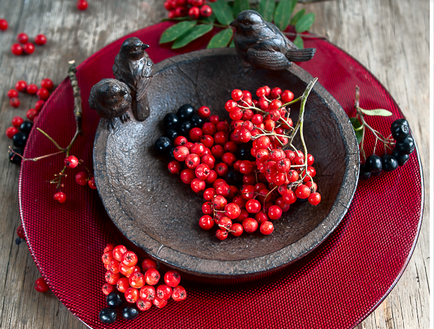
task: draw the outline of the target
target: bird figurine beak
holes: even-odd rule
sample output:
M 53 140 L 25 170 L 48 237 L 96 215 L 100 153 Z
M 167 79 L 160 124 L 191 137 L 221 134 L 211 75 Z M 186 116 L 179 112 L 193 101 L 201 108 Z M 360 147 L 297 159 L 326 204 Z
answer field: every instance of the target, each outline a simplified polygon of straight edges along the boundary
M 237 20 L 232 21 L 229 25 L 235 27 L 235 28 L 239 26 L 239 24 Z
M 150 47 L 149 46 L 149 45 L 143 43 L 142 48 L 144 50 Z

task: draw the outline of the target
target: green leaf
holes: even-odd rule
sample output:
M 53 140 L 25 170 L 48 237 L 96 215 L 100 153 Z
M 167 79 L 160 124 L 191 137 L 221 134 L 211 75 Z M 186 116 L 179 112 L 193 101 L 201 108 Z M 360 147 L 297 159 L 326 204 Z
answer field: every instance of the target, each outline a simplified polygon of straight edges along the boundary
M 259 4 L 259 8 L 258 11 L 261 15 L 265 21 L 272 22 L 273 20 L 275 8 L 275 0 L 261 0 Z
M 225 0 L 218 0 L 215 2 L 210 2 L 209 4 L 211 7 L 215 16 L 219 23 L 225 25 L 229 25 L 234 19 L 231 7 L 228 4 Z
M 299 49 L 303 49 L 304 48 L 304 44 L 303 39 L 299 36 L 297 36 L 293 42 Z
M 200 18 L 201 21 L 211 24 L 214 23 L 215 19 L 215 17 L 213 13 L 211 16 L 207 17 Z
M 201 24 L 203 25 L 197 25 L 177 39 L 176 40 L 173 44 L 171 48 L 173 49 L 177 49 L 183 47 L 194 40 L 209 32 L 213 29 L 213 25 L 205 24 Z
M 233 38 L 229 46 L 231 48 L 235 48 L 234 40 Z
M 380 116 L 387 117 L 392 115 L 392 113 L 391 112 L 384 109 L 378 109 L 366 110 L 359 107 L 358 109 L 364 114 L 370 116 Z
M 297 33 L 301 33 L 309 30 L 314 22 L 315 18 L 315 13 L 309 13 L 300 18 L 296 24 L 295 28 Z
M 165 43 L 170 42 L 175 40 L 185 33 L 191 29 L 196 25 L 196 21 L 183 21 L 166 29 L 161 36 L 160 41 L 160 43 Z
M 299 20 L 305 13 L 305 9 L 303 8 L 294 15 L 290 22 L 290 25 L 296 25 Z
M 297 0 L 281 0 L 278 5 L 277 5 L 275 10 L 274 21 L 278 28 L 282 31 L 286 29 L 289 24 L 292 13 L 297 2 Z
M 237 17 L 240 12 L 250 9 L 249 2 L 249 0 L 234 0 L 233 11 L 234 18 L 235 17 Z
M 363 135 L 362 126 L 360 122 L 356 117 L 351 117 L 350 120 L 352 124 L 353 128 L 355 131 L 356 137 L 359 145 L 361 143 Z
M 233 32 L 232 28 L 228 28 L 221 31 L 215 35 L 213 37 L 210 41 L 207 46 L 207 49 L 213 48 L 217 48 L 226 47 L 232 38 Z

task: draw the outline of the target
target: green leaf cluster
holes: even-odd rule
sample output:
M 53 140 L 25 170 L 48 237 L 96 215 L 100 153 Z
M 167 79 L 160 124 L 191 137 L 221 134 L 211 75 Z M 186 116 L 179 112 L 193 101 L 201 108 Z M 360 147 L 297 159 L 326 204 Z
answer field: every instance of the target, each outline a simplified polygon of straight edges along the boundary
M 161 36 L 160 43 L 164 43 L 173 42 L 171 49 L 181 48 L 200 37 L 210 32 L 214 26 L 220 27 L 223 29 L 212 37 L 206 48 L 233 47 L 233 30 L 229 25 L 241 11 L 250 9 L 255 4 L 250 4 L 249 0 L 234 0 L 232 3 L 225 0 L 218 0 L 209 4 L 213 12 L 210 17 L 197 20 L 192 20 L 185 18 L 176 19 L 179 23 L 167 29 Z M 303 8 L 292 16 L 297 0 L 261 0 L 255 9 L 261 14 L 266 21 L 273 22 L 283 31 L 290 25 L 295 25 L 296 33 L 301 33 L 310 29 L 315 19 L 315 13 L 310 13 L 306 14 Z M 298 35 L 294 41 L 296 47 L 303 48 L 303 39 Z

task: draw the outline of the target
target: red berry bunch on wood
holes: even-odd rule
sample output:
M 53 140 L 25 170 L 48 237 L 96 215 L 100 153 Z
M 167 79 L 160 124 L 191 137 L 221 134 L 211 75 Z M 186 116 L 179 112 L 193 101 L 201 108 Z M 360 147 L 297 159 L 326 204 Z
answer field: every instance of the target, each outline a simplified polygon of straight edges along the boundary
M 15 55 L 19 56 L 20 55 L 26 54 L 30 55 L 31 54 L 35 51 L 35 47 L 33 43 L 29 41 L 29 36 L 25 33 L 20 33 L 17 35 L 17 39 L 18 43 L 13 44 L 11 47 L 11 52 Z M 43 45 L 46 43 L 47 39 L 45 35 L 41 34 L 40 34 L 36 36 L 34 40 L 35 44 L 39 45 Z
M 139 314 L 137 310 L 144 311 L 149 310 L 153 305 L 160 309 L 166 306 L 171 297 L 174 301 L 180 301 L 185 300 L 187 295 L 185 289 L 179 285 L 181 278 L 180 274 L 176 271 L 172 270 L 167 272 L 162 277 L 157 268 L 157 263 L 151 259 L 146 259 L 139 263 L 137 255 L 122 245 L 115 246 L 110 243 L 104 250 L 102 260 L 107 271 L 105 275 L 106 282 L 101 289 L 107 297 L 108 308 L 104 309 L 100 312 L 100 320 L 104 323 L 113 323 L 116 319 L 116 313 L 115 309 L 123 305 L 125 299 L 126 305 L 122 310 L 122 314 L 125 319 L 133 319 Z
M 307 97 L 316 79 L 308 85 L 304 94 L 295 100 L 292 91 L 265 86 L 257 89 L 256 94 L 260 99 L 254 99 L 249 91 L 233 90 L 231 94 L 232 98 L 224 106 L 232 120 L 230 124 L 216 115 L 212 115 L 208 107 L 201 107 L 198 111 L 207 121 L 200 127 L 195 127 L 181 133 L 179 129 L 175 135 L 168 134 L 173 140 L 173 160 L 167 165 L 171 174 L 179 174 L 182 181 L 190 186 L 194 192 L 203 194 L 205 202 L 202 206 L 203 215 L 199 220 L 199 226 L 206 231 L 217 226 L 216 237 L 220 240 L 226 239 L 229 235 L 238 236 L 245 232 L 252 233 L 258 230 L 265 235 L 271 234 L 274 229 L 273 221 L 279 219 L 297 199 L 306 199 L 314 206 L 320 203 L 321 197 L 317 190 L 317 186 L 313 179 L 316 175 L 313 156 L 307 152 L 303 136 L 304 109 Z M 290 117 L 290 105 L 301 100 L 301 108 L 299 118 L 295 128 Z M 166 127 L 170 129 L 178 124 L 178 116 L 170 112 L 165 118 Z M 170 138 L 161 136 L 154 147 L 161 150 L 165 140 L 168 144 L 163 148 L 172 150 Z M 301 135 L 302 148 L 298 149 L 292 143 L 297 132 Z
M 168 17 L 172 19 L 173 18 L 189 16 L 192 19 L 198 19 L 201 17 L 208 17 L 212 15 L 212 10 L 210 6 L 206 4 L 206 0 L 166 0 L 164 4 L 165 8 L 169 11 Z M 210 2 L 214 2 L 217 0 L 210 0 Z

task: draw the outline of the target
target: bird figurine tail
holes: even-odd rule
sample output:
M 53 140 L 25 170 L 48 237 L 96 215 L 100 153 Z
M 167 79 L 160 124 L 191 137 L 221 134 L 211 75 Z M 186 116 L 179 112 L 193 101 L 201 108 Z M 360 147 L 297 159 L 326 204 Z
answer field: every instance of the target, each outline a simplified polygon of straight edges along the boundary
M 298 62 L 303 62 L 308 61 L 312 59 L 315 53 L 316 49 L 314 48 L 307 48 L 305 49 L 291 49 L 287 50 L 286 55 L 286 56 L 289 61 Z

